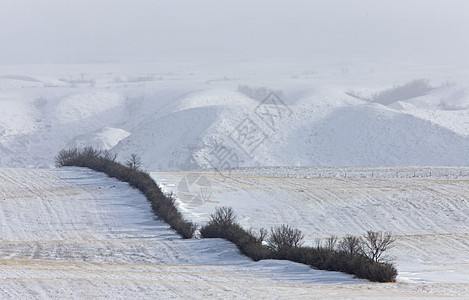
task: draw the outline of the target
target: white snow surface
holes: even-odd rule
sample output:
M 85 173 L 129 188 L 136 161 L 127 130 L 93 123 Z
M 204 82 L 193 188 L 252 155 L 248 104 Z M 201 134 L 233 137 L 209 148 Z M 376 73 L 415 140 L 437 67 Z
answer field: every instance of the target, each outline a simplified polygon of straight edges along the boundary
M 91 133 L 81 135 L 76 137 L 69 142 L 65 147 L 67 149 L 73 148 L 77 148 L 81 149 L 87 147 L 91 147 L 95 149 L 102 150 L 110 150 L 115 146 L 122 140 L 128 137 L 130 133 L 124 130 L 115 128 L 104 127 L 104 128 Z
M 160 63 L 132 64 L 107 63 L 91 65 L 2 65 L 0 69 L 0 166 L 17 167 L 52 167 L 57 152 L 63 148 L 91 145 L 118 153 L 120 161 L 125 161 L 131 153 L 139 154 L 146 170 L 183 170 L 226 166 L 226 162 L 221 162 L 217 147 L 226 147 L 236 159 L 229 164 L 233 167 L 287 166 L 468 166 L 465 151 L 469 146 L 469 96 L 467 82 L 469 75 L 464 64 L 456 66 L 432 66 L 414 65 L 403 62 L 361 61 L 346 63 L 311 62 L 298 64 L 282 62 L 241 62 L 221 64 L 191 64 L 169 65 Z M 373 95 L 400 85 L 404 85 L 417 79 L 429 79 L 427 93 L 400 92 L 386 105 L 373 102 Z M 283 100 L 277 106 L 263 100 L 271 89 Z M 242 135 L 243 130 L 249 132 L 249 136 Z
M 200 240 L 183 240 L 170 229 L 168 225 L 155 218 L 145 197 L 127 184 L 86 169 L 74 168 L 64 168 L 59 170 L 9 169 L 0 169 L 0 295 L 1 299 L 58 298 L 165 299 L 174 297 L 178 298 L 199 299 L 203 297 L 224 298 L 278 297 L 283 298 L 307 297 L 315 290 L 314 286 L 328 291 L 327 285 L 353 285 L 353 289 L 366 289 L 367 281 L 355 279 L 347 274 L 314 270 L 307 266 L 286 261 L 271 260 L 255 262 L 239 254 L 234 245 L 220 239 Z
M 323 240 L 333 235 L 341 238 L 348 234 L 358 236 L 365 234 L 367 230 L 392 232 L 396 239 L 396 244 L 387 254 L 389 259 L 395 263 L 399 273 L 397 280 L 401 283 L 408 283 L 415 287 L 445 284 L 454 284 L 454 292 L 469 287 L 469 273 L 467 267 L 469 263 L 469 168 L 421 168 L 394 169 L 345 169 L 349 177 L 343 177 L 343 170 L 334 169 L 337 173 L 329 173 L 332 169 L 315 169 L 322 174 L 322 178 L 308 178 L 313 172 L 307 169 L 301 175 L 300 168 L 282 169 L 275 174 L 275 168 L 237 170 L 221 173 L 154 172 L 153 176 L 165 190 L 177 196 L 179 205 L 186 217 L 198 223 L 205 223 L 216 207 L 227 206 L 233 208 L 241 225 L 246 228 L 269 228 L 285 224 L 301 230 L 305 235 L 305 244 L 316 245 L 316 240 Z
M 419 65 L 401 61 L 364 61 L 336 62 L 317 60 L 307 62 L 259 61 L 196 64 L 134 63 L 0 65 L 0 168 L 0 185 L 1 239 L 0 298 L 258 298 L 390 298 L 451 297 L 466 298 L 469 293 L 468 195 L 469 103 L 469 65 Z M 86 170 L 76 169 L 49 170 L 54 166 L 54 157 L 62 148 L 91 146 L 116 153 L 122 163 L 134 152 L 141 156 L 144 169 L 149 170 L 165 189 L 177 193 L 181 209 L 188 218 L 203 224 L 218 205 L 232 205 L 244 227 L 269 227 L 285 223 L 304 231 L 307 245 L 331 235 L 361 235 L 367 230 L 388 230 L 397 236 L 397 246 L 388 254 L 396 263 L 399 275 L 397 284 L 370 284 L 339 273 L 320 272 L 298 264 L 274 261 L 254 263 L 238 254 L 234 245 L 218 240 L 181 240 L 164 224 L 155 219 L 142 195 L 123 184 Z M 373 101 L 375 96 L 418 79 L 429 79 L 427 92 L 407 90 L 383 101 Z M 272 102 L 263 102 L 271 89 L 282 101 Z M 180 191 L 183 180 L 196 183 L 189 191 Z M 210 173 L 222 168 L 223 175 Z
M 53 170 L 1 168 L 0 173 L 0 238 L 0 298 L 5 299 L 64 299 L 102 298 L 119 299 L 164 299 L 173 298 L 196 299 L 205 298 L 242 299 L 251 298 L 272 299 L 315 299 L 410 298 L 464 298 L 469 292 L 467 277 L 456 278 L 464 270 L 462 264 L 449 259 L 448 252 L 457 250 L 462 262 L 466 261 L 464 252 L 468 247 L 461 234 L 442 234 L 440 243 L 457 242 L 457 248 L 441 249 L 441 265 L 430 264 L 426 270 L 422 270 L 422 280 L 416 280 L 420 274 L 401 274 L 399 282 L 392 284 L 371 283 L 342 273 L 313 270 L 307 266 L 286 261 L 269 260 L 254 262 L 240 255 L 233 244 L 217 239 L 181 239 L 164 223 L 155 218 L 145 197 L 124 183 L 87 169 L 67 168 Z M 246 198 L 252 208 L 237 209 L 244 225 L 254 218 L 260 224 L 266 225 L 278 220 L 279 203 L 275 198 L 261 206 Z M 417 242 L 412 250 L 419 253 L 409 252 L 411 261 L 422 255 L 421 259 L 435 258 L 434 248 L 419 248 L 434 245 L 435 235 L 405 235 L 399 243 L 399 248 Z M 450 282 L 434 282 L 423 279 L 434 267 L 438 278 L 441 271 L 455 272 Z M 287 215 L 298 217 L 301 224 L 306 213 L 299 213 L 295 203 L 284 202 L 284 220 L 288 220 Z M 252 186 L 244 190 L 261 194 L 253 185 L 268 184 L 265 178 L 254 181 L 240 178 L 239 182 Z M 233 185 L 218 185 L 213 199 L 218 199 L 219 191 L 240 193 Z M 166 178 L 163 182 L 167 186 L 174 173 L 157 173 L 156 177 Z M 290 180 L 283 188 L 295 189 L 295 180 Z M 195 211 L 181 205 L 188 216 L 195 216 Z M 313 203 L 303 201 L 306 212 Z M 353 182 L 349 182 L 349 193 L 353 193 Z M 334 232 L 334 227 L 327 228 L 323 232 Z M 227 197 L 228 205 L 233 198 Z M 425 219 L 422 215 L 417 221 Z M 264 211 L 258 211 L 263 205 Z M 447 228 L 444 221 L 442 228 Z

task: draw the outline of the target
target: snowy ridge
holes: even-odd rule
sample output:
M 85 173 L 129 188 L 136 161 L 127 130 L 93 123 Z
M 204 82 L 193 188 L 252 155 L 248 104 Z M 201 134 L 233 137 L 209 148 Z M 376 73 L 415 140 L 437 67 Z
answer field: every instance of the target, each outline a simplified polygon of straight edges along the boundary
M 266 66 L 259 63 L 248 66 L 259 74 L 228 67 L 223 69 L 232 76 L 219 76 L 220 72 L 191 66 L 193 74 L 183 68 L 154 65 L 133 66 L 125 74 L 126 66 L 107 65 L 99 66 L 71 66 L 66 73 L 52 65 L 40 70 L 34 66 L 8 67 L 8 72 L 0 75 L 0 166 L 49 167 L 53 165 L 54 155 L 61 149 L 74 146 L 90 145 L 114 151 L 122 161 L 133 152 L 141 155 L 145 168 L 153 170 L 184 170 L 210 167 L 210 163 L 218 158 L 213 153 L 215 147 L 222 145 L 234 151 L 239 158 L 234 167 L 283 166 L 468 166 L 465 151 L 469 146 L 469 95 L 467 86 L 455 83 L 447 83 L 438 70 L 404 65 L 400 66 L 407 77 L 402 78 L 395 71 L 383 69 L 382 77 L 374 79 L 360 65 L 352 78 L 346 73 L 338 75 L 330 70 L 341 67 L 337 65 L 315 67 L 317 72 L 307 72 L 298 67 Z M 291 113 L 277 120 L 274 127 L 270 127 L 260 119 L 258 113 L 262 100 L 250 98 L 246 91 L 255 98 L 269 89 L 255 87 L 266 83 L 264 78 L 268 78 L 273 90 L 277 90 Z M 242 149 L 242 142 L 233 138 L 247 119 L 255 122 L 254 134 L 264 134 L 265 140 L 248 153 Z M 386 105 L 375 103 L 373 97 L 395 85 L 413 86 L 405 82 L 423 82 L 425 91 L 394 88 L 396 98 L 386 99 Z M 432 81 L 414 81 L 422 73 Z M 33 85 L 10 85 L 11 81 Z

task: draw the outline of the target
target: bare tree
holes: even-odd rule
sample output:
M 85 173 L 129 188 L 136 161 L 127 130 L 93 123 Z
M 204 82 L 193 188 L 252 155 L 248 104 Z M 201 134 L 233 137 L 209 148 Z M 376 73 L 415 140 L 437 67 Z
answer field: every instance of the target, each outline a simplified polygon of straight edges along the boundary
M 130 168 L 134 170 L 136 170 L 140 169 L 141 165 L 141 157 L 136 154 L 131 154 L 130 158 L 125 162 L 125 165 Z
M 359 237 L 348 235 L 340 241 L 339 245 L 339 249 L 344 252 L 351 256 L 354 256 L 362 253 L 363 251 L 362 245 L 363 243 L 362 239 Z
M 275 251 L 282 251 L 287 250 L 293 247 L 301 246 L 304 236 L 300 230 L 291 228 L 287 225 L 282 225 L 274 229 L 271 229 L 271 233 L 268 239 L 268 246 Z
M 379 262 L 384 252 L 389 249 L 393 247 L 395 240 L 390 232 L 385 233 L 381 232 L 367 231 L 367 233 L 365 236 L 364 251 L 366 256 L 374 261 Z

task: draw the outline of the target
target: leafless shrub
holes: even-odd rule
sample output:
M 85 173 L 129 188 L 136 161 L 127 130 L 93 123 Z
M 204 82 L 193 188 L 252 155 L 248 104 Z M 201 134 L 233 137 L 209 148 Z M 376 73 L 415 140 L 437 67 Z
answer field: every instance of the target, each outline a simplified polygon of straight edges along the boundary
M 178 210 L 174 198 L 165 195 L 148 173 L 129 167 L 127 167 L 115 161 L 116 156 L 106 151 L 101 151 L 88 147 L 80 150 L 74 149 L 64 150 L 60 151 L 56 158 L 56 162 L 57 166 L 69 166 L 86 167 L 99 172 L 104 172 L 109 176 L 128 183 L 131 186 L 141 191 L 151 204 L 152 209 L 156 216 L 169 224 L 172 229 L 173 229 L 184 238 L 192 238 L 197 227 L 196 224 L 186 220 Z
M 381 260 L 383 253 L 394 246 L 395 240 L 390 232 L 382 233 L 384 232 L 367 231 L 365 237 L 365 241 L 363 244 L 364 252 L 366 256 L 374 261 L 378 262 Z
M 298 247 L 302 245 L 304 236 L 300 230 L 291 228 L 287 225 L 282 225 L 276 228 L 272 228 L 270 235 L 267 241 L 270 248 L 275 251 L 279 252 L 283 252 L 288 250 L 294 247 Z
M 267 259 L 272 258 L 272 254 L 270 250 L 262 244 L 263 241 L 267 235 L 267 230 L 261 229 L 256 233 L 253 229 L 247 230 L 243 229 L 236 221 L 236 216 L 233 209 L 229 207 L 221 207 L 216 209 L 215 213 L 212 214 L 208 223 L 200 228 L 200 233 L 203 238 L 223 238 L 233 243 L 237 246 L 241 253 L 251 258 L 256 261 L 263 259 Z
M 55 161 L 55 165 L 58 167 L 60 167 L 64 166 L 70 161 L 74 158 L 78 156 L 79 152 L 77 148 L 74 148 L 70 149 L 64 149 L 60 151 L 56 157 Z
M 374 261 L 363 255 L 361 237 L 346 236 L 337 247 L 338 237 L 332 236 L 324 242 L 317 240 L 317 247 L 306 247 L 302 245 L 303 234 L 298 230 L 285 225 L 272 229 L 268 237 L 267 230 L 263 229 L 256 233 L 253 229 L 245 230 L 236 222 L 236 216 L 232 208 L 224 207 L 216 209 L 215 213 L 211 215 L 209 222 L 200 229 L 201 238 L 222 238 L 235 244 L 241 253 L 257 261 L 263 259 L 283 259 L 305 264 L 321 270 L 339 271 L 378 282 L 394 282 L 398 272 L 392 263 Z M 267 237 L 267 247 L 262 243 Z
M 210 215 L 210 219 L 209 223 L 211 223 L 214 225 L 222 227 L 226 227 L 237 223 L 236 220 L 237 218 L 234 211 L 231 207 L 227 207 L 226 206 L 222 207 L 217 207 L 214 213 Z
M 362 246 L 363 242 L 361 238 L 359 237 L 354 236 L 350 235 L 348 235 L 340 241 L 338 245 L 340 251 L 341 251 L 351 256 L 354 256 L 362 254 L 363 250 Z

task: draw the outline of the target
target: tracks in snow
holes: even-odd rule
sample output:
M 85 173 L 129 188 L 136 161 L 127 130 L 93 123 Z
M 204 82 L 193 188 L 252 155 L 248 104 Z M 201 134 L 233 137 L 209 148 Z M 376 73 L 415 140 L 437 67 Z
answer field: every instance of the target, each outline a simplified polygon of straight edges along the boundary
M 469 184 L 469 179 L 439 179 L 397 178 L 376 179 L 370 178 L 279 178 L 245 175 L 232 175 L 227 178 L 214 174 L 202 174 L 211 182 L 212 192 L 210 200 L 199 206 L 193 206 L 180 203 L 188 219 L 201 223 L 218 206 L 233 206 L 243 227 L 268 228 L 286 223 L 303 231 L 307 244 L 314 244 L 317 239 L 321 239 L 334 235 L 341 237 L 347 234 L 362 235 L 368 230 L 383 231 L 390 231 L 397 237 L 397 245 L 389 253 L 395 262 L 400 273 L 398 279 L 402 282 L 451 282 L 465 284 L 469 283 Z M 166 189 L 177 193 L 178 182 L 189 173 L 161 173 L 152 174 Z
M 266 298 L 279 297 L 285 298 L 311 295 L 315 286 L 342 284 L 369 285 L 366 281 L 356 279 L 346 274 L 313 270 L 307 266 L 284 261 L 264 261 L 256 263 L 240 255 L 233 244 L 220 240 L 181 240 L 166 224 L 156 220 L 144 196 L 126 184 L 85 169 L 66 168 L 58 170 L 0 169 L 0 298 L 85 298 L 106 297 L 114 299 L 143 298 L 198 298 L 210 296 L 218 298 L 251 298 L 260 294 Z

